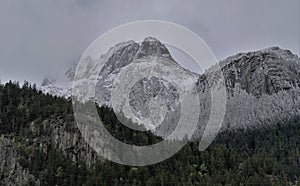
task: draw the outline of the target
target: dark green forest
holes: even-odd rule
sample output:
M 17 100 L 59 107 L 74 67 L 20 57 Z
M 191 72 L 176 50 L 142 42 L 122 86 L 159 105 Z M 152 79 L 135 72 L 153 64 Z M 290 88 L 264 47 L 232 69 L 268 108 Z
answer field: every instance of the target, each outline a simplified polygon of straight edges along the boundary
M 23 185 L 34 185 L 34 180 L 40 180 L 41 185 L 265 185 L 300 185 L 300 118 L 295 118 L 284 123 L 276 123 L 273 127 L 260 130 L 245 130 L 225 131 L 219 134 L 210 147 L 203 152 L 198 151 L 198 142 L 190 142 L 174 156 L 158 164 L 141 167 L 132 167 L 118 164 L 108 161 L 98 161 L 92 168 L 88 168 L 85 162 L 81 161 L 74 162 L 71 158 L 64 156 L 57 148 L 49 148 L 46 153 L 30 146 L 31 133 L 29 127 L 31 122 L 41 122 L 45 120 L 62 120 L 73 125 L 70 130 L 76 127 L 73 116 L 71 100 L 50 95 L 46 95 L 36 89 L 36 86 L 25 82 L 21 87 L 15 82 L 10 82 L 0 86 L 0 135 L 10 137 L 23 144 L 17 149 L 21 158 L 18 160 L 24 169 L 28 169 L 32 177 Z M 125 127 L 117 120 L 112 110 L 106 107 L 102 107 L 97 110 L 101 118 L 110 132 L 124 142 L 139 145 L 152 144 L 162 140 L 149 132 L 138 132 Z M 6 173 L 0 171 L 0 184 Z

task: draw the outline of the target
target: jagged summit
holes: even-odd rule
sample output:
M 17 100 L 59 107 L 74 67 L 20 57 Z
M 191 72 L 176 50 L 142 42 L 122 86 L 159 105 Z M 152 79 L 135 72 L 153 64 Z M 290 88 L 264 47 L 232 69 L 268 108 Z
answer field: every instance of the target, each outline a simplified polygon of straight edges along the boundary
M 130 40 L 131 41 L 122 42 L 117 44 L 113 47 L 111 47 L 107 53 L 102 55 L 99 60 L 104 60 L 106 64 L 103 68 L 103 72 L 109 73 L 115 70 L 123 67 L 126 66 L 133 61 L 137 59 L 145 58 L 150 57 L 161 57 L 169 59 L 175 62 L 172 58 L 168 50 L 164 44 L 163 44 L 157 39 L 153 37 L 147 37 L 140 43 Z
M 160 42 L 160 41 L 153 37 L 149 37 L 145 38 L 143 42 L 142 42 L 136 55 L 136 58 L 140 58 L 150 56 L 156 56 L 165 57 L 173 60 L 168 50 L 165 45 Z
M 160 42 L 157 38 L 150 36 L 149 36 L 145 38 L 144 41 L 145 42 Z

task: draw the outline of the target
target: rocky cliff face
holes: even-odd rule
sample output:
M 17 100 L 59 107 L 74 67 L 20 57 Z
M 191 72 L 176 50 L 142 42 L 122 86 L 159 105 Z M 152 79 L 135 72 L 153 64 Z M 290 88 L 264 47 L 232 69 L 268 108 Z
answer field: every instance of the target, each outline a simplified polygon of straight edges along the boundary
M 80 161 L 85 163 L 86 166 L 91 169 L 96 165 L 96 161 L 102 161 L 102 158 L 98 156 L 96 152 L 92 149 L 89 146 L 82 137 L 75 123 L 73 122 L 69 123 L 64 121 L 60 118 L 31 122 L 29 129 L 30 135 L 25 135 L 20 138 L 13 134 L 0 136 L 0 158 L 1 162 L 0 167 L 0 172 L 3 178 L 0 182 L 0 185 L 21 185 L 29 182 L 33 182 L 37 185 L 39 185 L 40 181 L 32 175 L 26 166 L 20 164 L 25 157 L 31 162 L 36 161 L 34 155 L 35 151 L 39 151 L 48 157 L 48 153 L 53 149 L 58 152 L 62 153 L 63 156 L 75 163 Z M 43 171 L 49 171 L 48 169 Z
M 226 85 L 231 89 L 235 87 L 236 83 L 240 84 L 242 89 L 248 93 L 258 97 L 262 96 L 264 94 L 272 95 L 273 94 L 283 90 L 288 90 L 294 88 L 299 87 L 300 77 L 299 70 L 300 72 L 299 62 L 299 58 L 288 50 L 283 50 L 277 47 L 270 48 L 255 52 L 251 52 L 237 55 L 230 57 L 223 61 L 221 63 L 226 80 Z
M 227 95 L 226 112 L 222 128 L 223 130 L 246 129 L 262 129 L 267 128 L 279 122 L 283 122 L 289 119 L 300 115 L 300 61 L 298 57 L 287 50 L 284 50 L 277 47 L 270 48 L 254 52 L 242 53 L 236 55 L 228 58 L 220 62 L 221 69 L 224 76 Z M 210 97 L 210 88 L 216 79 L 211 78 L 212 72 L 207 72 L 200 76 L 197 85 L 199 93 L 202 98 L 202 102 L 201 106 L 203 111 L 200 115 L 199 124 L 199 131 L 201 131 L 201 126 L 204 126 L 208 119 L 211 102 Z M 196 135 L 202 133 L 196 131 Z
M 17 148 L 16 148 L 19 144 L 15 141 L 14 136 L 2 135 L 0 137 L 0 158 L 1 162 L 0 167 L 1 179 L 0 184 L 3 185 L 20 185 L 28 181 L 29 175 L 29 171 L 24 169 L 23 168 L 20 164 L 19 162 L 20 156 L 17 152 Z

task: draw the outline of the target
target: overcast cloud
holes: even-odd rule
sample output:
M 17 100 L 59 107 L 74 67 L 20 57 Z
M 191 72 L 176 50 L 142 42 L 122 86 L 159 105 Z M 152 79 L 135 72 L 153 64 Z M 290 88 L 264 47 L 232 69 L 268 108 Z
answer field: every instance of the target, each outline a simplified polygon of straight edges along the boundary
M 1 0 L 0 5 L 0 78 L 4 81 L 9 79 L 22 81 L 26 79 L 33 82 L 40 82 L 46 75 L 55 73 L 62 74 L 65 69 L 66 64 L 77 60 L 93 40 L 105 32 L 114 27 L 128 22 L 146 19 L 156 19 L 169 21 L 180 24 L 190 29 L 204 39 L 211 48 L 219 60 L 242 51 L 256 50 L 272 46 L 277 46 L 288 49 L 299 55 L 300 35 L 300 0 L 225 0 L 190 1 L 172 0 L 168 1 L 156 0 L 152 1 L 130 0 L 108 1 L 78 0 L 74 1 L 52 0 Z

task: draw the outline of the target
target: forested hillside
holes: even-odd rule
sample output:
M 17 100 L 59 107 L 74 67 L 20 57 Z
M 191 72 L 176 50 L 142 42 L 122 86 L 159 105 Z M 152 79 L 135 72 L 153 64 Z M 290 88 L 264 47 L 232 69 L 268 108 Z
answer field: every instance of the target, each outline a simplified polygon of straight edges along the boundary
M 21 87 L 16 83 L 10 82 L 4 85 L 0 85 L 0 185 L 7 185 L 223 185 L 227 184 L 236 185 L 295 185 L 300 184 L 300 118 L 295 118 L 282 123 L 277 123 L 274 127 L 262 130 L 245 130 L 223 131 L 206 151 L 198 152 L 198 142 L 190 142 L 184 148 L 171 158 L 158 164 L 142 167 L 133 167 L 121 165 L 102 159 L 87 145 L 81 137 L 73 118 L 71 100 L 43 94 L 27 82 Z M 149 132 L 141 132 L 133 131 L 119 123 L 111 109 L 102 106 L 99 110 L 99 114 L 109 131 L 119 139 L 127 143 L 139 145 L 144 145 L 156 143 L 162 139 L 153 135 Z

